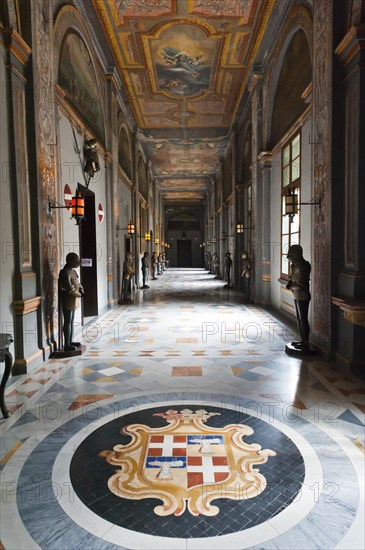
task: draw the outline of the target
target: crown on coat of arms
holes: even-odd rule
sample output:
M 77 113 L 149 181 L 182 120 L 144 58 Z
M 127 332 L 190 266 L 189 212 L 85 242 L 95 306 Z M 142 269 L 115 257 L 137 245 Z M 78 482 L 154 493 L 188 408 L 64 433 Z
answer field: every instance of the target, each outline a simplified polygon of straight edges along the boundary
M 164 413 L 155 413 L 154 416 L 160 416 L 164 418 L 168 421 L 179 420 L 190 421 L 188 420 L 198 419 L 202 421 L 202 422 L 206 422 L 209 418 L 213 416 L 220 415 L 220 413 L 214 412 L 208 412 L 203 409 L 195 411 L 188 409 L 184 409 L 180 411 L 170 409 Z

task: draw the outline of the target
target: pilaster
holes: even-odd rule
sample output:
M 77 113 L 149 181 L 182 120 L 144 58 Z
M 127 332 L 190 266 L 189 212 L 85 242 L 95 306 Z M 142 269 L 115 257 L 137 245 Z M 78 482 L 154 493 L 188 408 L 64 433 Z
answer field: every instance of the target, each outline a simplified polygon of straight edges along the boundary
M 321 208 L 314 209 L 313 220 L 314 233 L 313 238 L 314 245 L 312 271 L 312 282 L 313 320 L 311 332 L 315 344 L 326 353 L 330 351 L 332 335 L 331 320 L 331 206 L 332 194 L 332 111 L 333 107 L 332 94 L 333 30 L 333 0 L 327 0 L 313 3 L 314 17 L 314 49 L 312 123 L 314 137 L 313 142 L 313 174 L 314 180 L 313 195 L 321 198 Z
M 30 154 L 27 137 L 27 115 L 29 115 L 29 106 L 27 102 L 27 93 L 29 86 L 27 75 L 32 51 L 15 29 L 7 28 L 3 31 L 4 43 L 8 54 L 7 69 L 10 116 L 10 133 L 12 141 L 11 154 L 11 173 L 13 194 L 12 201 L 13 205 L 14 263 L 13 306 L 14 310 L 14 339 L 15 361 L 12 371 L 14 375 L 26 372 L 27 365 L 32 361 L 42 356 L 38 346 L 39 341 L 37 326 L 37 319 L 41 298 L 37 294 L 36 276 L 33 266 L 32 241 L 32 209 L 28 159 Z
M 365 157 L 364 153 L 365 133 L 364 121 L 365 117 L 365 23 L 350 28 L 335 50 L 341 65 L 342 75 L 341 105 L 344 116 L 342 131 L 344 135 L 343 152 L 341 157 L 343 194 L 341 203 L 335 205 L 343 223 L 342 266 L 336 277 L 334 295 L 331 300 L 335 307 L 335 319 L 338 336 L 336 350 L 337 356 L 343 364 L 360 376 L 365 377 L 365 219 L 364 215 L 365 193 Z

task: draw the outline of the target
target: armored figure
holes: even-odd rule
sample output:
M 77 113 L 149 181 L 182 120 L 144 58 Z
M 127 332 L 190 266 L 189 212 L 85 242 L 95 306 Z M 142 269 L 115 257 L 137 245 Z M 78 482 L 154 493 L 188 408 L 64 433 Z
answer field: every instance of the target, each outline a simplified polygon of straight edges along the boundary
M 131 292 L 131 282 L 133 277 L 135 273 L 135 270 L 132 258 L 132 253 L 127 251 L 125 260 L 123 264 L 123 271 L 122 290 L 122 294 L 121 301 L 124 302 L 128 301 L 128 297 Z
M 216 278 L 219 279 L 221 278 L 220 265 L 220 260 L 219 256 L 217 252 L 215 252 L 213 256 L 214 256 L 213 260 L 215 273 L 216 274 Z
M 146 281 L 148 276 L 149 265 L 148 256 L 148 252 L 146 251 L 143 256 L 141 262 L 142 279 L 143 283 L 141 288 L 144 289 L 148 289 L 149 287 L 150 286 L 146 285 Z
M 243 279 L 243 289 L 245 297 L 250 301 L 251 287 L 252 267 L 248 252 L 244 251 L 241 256 L 242 264 L 241 278 Z
M 212 254 L 209 252 L 207 252 L 206 261 L 207 259 L 207 265 L 206 267 L 210 274 L 211 272 L 212 274 L 212 267 L 213 269 L 212 262 Z
M 78 275 L 74 268 L 78 268 L 80 265 L 80 259 L 76 253 L 69 253 L 66 257 L 66 263 L 63 269 L 60 270 L 58 283 L 59 285 L 59 293 L 63 316 L 64 351 L 75 351 L 81 344 L 73 341 L 73 327 L 75 310 L 79 308 L 81 304 L 80 298 L 84 295 L 84 291 L 79 281 Z
M 157 279 L 156 275 L 157 269 L 157 257 L 156 252 L 153 252 L 151 258 L 151 270 L 152 280 L 156 280 Z
M 297 319 L 301 340 L 298 342 L 292 342 L 292 346 L 304 353 L 309 351 L 309 337 L 310 329 L 308 321 L 308 317 L 309 303 L 311 298 L 309 286 L 311 267 L 310 263 L 303 258 L 303 251 L 301 246 L 297 244 L 290 246 L 287 257 L 291 264 L 290 275 L 286 288 L 291 290 L 293 295 Z
M 231 282 L 230 277 L 231 273 L 232 261 L 230 252 L 226 252 L 225 255 L 225 268 L 227 284 L 225 285 L 228 289 L 231 285 Z

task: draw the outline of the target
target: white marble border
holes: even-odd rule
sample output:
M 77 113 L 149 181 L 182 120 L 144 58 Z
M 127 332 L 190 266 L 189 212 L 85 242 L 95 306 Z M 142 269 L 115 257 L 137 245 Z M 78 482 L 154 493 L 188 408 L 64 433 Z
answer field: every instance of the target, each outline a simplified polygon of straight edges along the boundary
M 245 413 L 263 420 L 289 437 L 301 452 L 305 466 L 305 476 L 302 488 L 299 494 L 287 508 L 269 520 L 254 527 L 235 533 L 213 537 L 183 539 L 157 536 L 140 533 L 117 526 L 105 520 L 87 508 L 73 490 L 72 495 L 68 492 L 60 495 L 58 502 L 69 517 L 82 528 L 96 536 L 116 545 L 120 545 L 121 541 L 131 549 L 153 548 L 157 550 L 180 549 L 242 549 L 243 539 L 245 547 L 261 544 L 287 531 L 306 517 L 315 504 L 311 488 L 315 482 L 320 493 L 322 491 L 323 475 L 321 464 L 317 454 L 309 443 L 291 427 L 262 413 L 258 416 L 256 411 L 245 409 Z M 76 449 L 86 437 L 100 427 L 115 419 L 115 413 L 111 413 L 87 426 L 72 437 L 62 448 L 55 461 L 52 476 L 52 481 L 56 486 L 67 487 L 71 486 L 69 471 L 72 458 Z M 182 400 L 174 401 L 155 402 L 139 405 L 139 410 L 143 410 L 158 407 L 168 408 L 173 405 L 182 405 Z M 217 402 L 204 400 L 204 406 L 217 406 Z M 120 417 L 135 411 L 131 408 L 124 410 Z M 201 404 L 201 400 L 183 400 L 193 404 Z M 234 406 L 227 403 L 220 404 L 235 411 Z

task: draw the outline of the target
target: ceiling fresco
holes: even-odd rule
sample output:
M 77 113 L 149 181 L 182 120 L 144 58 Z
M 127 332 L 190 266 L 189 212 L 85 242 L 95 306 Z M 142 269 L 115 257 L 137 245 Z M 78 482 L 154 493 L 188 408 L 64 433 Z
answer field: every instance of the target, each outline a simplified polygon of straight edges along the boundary
M 220 157 L 224 156 L 229 131 L 234 123 L 249 72 L 269 19 L 274 0 L 92 0 L 98 17 L 107 38 L 124 85 L 139 132 L 139 136 L 152 163 L 154 173 L 157 178 L 204 178 L 214 174 L 218 169 Z

